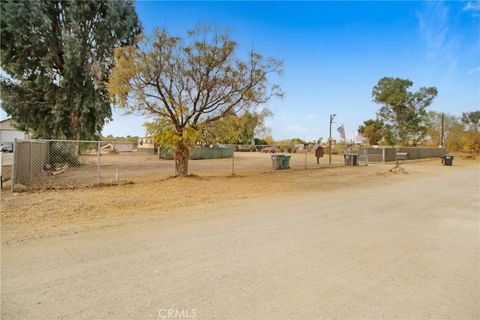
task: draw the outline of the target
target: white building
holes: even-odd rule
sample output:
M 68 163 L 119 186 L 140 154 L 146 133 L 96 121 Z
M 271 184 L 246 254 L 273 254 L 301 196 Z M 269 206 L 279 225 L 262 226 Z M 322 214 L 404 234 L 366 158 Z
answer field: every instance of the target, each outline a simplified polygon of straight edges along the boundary
M 13 143 L 15 139 L 28 139 L 29 137 L 28 133 L 26 132 L 21 131 L 17 129 L 13 126 L 13 120 L 9 119 L 5 119 L 0 121 L 0 142 L 9 142 Z
M 154 147 L 154 137 L 152 136 L 145 136 L 147 137 L 142 137 L 138 138 L 138 141 L 137 145 L 138 149 L 153 149 Z

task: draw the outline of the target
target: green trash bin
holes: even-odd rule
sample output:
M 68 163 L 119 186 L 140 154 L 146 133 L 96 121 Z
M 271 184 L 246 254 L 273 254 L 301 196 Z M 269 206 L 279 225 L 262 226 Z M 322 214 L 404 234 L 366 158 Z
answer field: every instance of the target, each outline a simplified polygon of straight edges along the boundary
M 291 156 L 282 156 L 282 168 L 284 169 L 288 169 L 290 168 L 289 163 L 289 162 L 291 158 Z

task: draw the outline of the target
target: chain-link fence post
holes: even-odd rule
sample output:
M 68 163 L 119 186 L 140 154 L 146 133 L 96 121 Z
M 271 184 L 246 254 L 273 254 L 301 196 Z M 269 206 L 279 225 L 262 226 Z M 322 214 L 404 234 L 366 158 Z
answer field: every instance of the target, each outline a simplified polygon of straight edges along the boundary
M 30 141 L 28 142 L 29 146 L 29 168 L 28 185 L 32 184 L 31 183 L 32 176 L 31 178 L 32 172 L 32 142 Z
M 365 148 L 364 151 L 366 162 L 366 166 L 368 166 L 368 148 Z
M 98 141 L 97 154 L 97 185 L 101 184 L 100 183 L 100 159 L 101 145 L 101 141 Z
M 11 184 L 11 192 L 14 192 L 15 186 L 16 177 L 17 165 L 17 138 L 14 139 L 13 152 L 13 161 L 12 165 Z
M 235 175 L 235 151 L 234 151 L 233 150 L 232 159 L 232 176 Z M 235 150 L 235 147 L 234 149 Z
M 3 152 L 4 151 L 0 150 L 0 192 L 3 192 Z

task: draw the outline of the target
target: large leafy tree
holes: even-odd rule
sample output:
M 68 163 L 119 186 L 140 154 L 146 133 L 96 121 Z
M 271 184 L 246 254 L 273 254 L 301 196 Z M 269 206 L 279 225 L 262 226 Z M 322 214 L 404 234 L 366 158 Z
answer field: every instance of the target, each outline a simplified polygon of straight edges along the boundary
M 250 52 L 245 60 L 235 57 L 236 44 L 226 32 L 222 32 L 213 27 L 202 27 L 188 32 L 186 39 L 170 35 L 166 30 L 156 30 L 152 37 L 145 38 L 139 48 L 127 47 L 116 49 L 117 63 L 110 78 L 109 90 L 116 104 L 130 111 L 139 112 L 154 118 L 161 127 L 160 131 L 162 144 L 169 144 L 173 150 L 177 163 L 177 174 L 184 176 L 188 175 L 188 163 L 190 147 L 201 139 L 203 134 L 209 127 L 214 126 L 221 120 L 234 114 L 238 115 L 248 110 L 264 104 L 274 96 L 280 96 L 281 92 L 278 86 L 270 83 L 270 75 L 281 72 L 282 62 L 271 58 L 265 59 L 258 53 Z
M 197 142 L 204 145 L 217 144 L 243 144 L 241 145 L 253 144 L 255 137 L 263 136 L 267 131 L 264 121 L 265 117 L 270 116 L 272 112 L 265 108 L 259 111 L 246 111 L 240 115 L 233 113 L 229 114 L 208 126 L 203 126 L 197 135 Z M 155 144 L 167 149 L 171 148 L 171 141 L 163 139 L 165 127 L 164 122 L 159 120 L 151 122 L 144 123 L 148 135 L 154 137 Z
M 382 129 L 383 138 L 380 142 L 381 145 L 386 145 L 393 146 L 397 144 L 397 138 L 392 127 L 393 126 L 389 124 L 385 124 L 383 130 Z
M 407 79 L 384 77 L 374 86 L 372 93 L 373 101 L 381 105 L 381 107 L 377 114 L 378 118 L 386 123 L 391 125 L 400 142 L 405 145 L 411 141 L 414 145 L 426 134 L 427 128 L 426 124 L 427 120 L 427 107 L 432 103 L 438 92 L 435 87 L 421 87 L 415 93 L 409 90 L 414 83 Z
M 382 139 L 384 135 L 383 131 L 384 129 L 384 124 L 382 120 L 375 119 L 369 119 L 359 126 L 358 130 L 364 137 L 368 139 L 370 145 L 375 145 L 379 143 Z
M 249 110 L 239 115 L 232 112 L 232 113 L 217 121 L 208 126 L 205 126 L 201 132 L 202 140 L 207 143 L 237 144 L 246 145 L 253 144 L 255 137 L 263 136 L 267 131 L 264 120 L 267 117 L 271 115 L 271 111 L 265 108 L 259 111 Z
M 252 111 L 246 111 L 240 115 L 233 113 L 229 114 L 208 126 L 203 126 L 197 136 L 197 142 L 204 145 L 217 144 L 253 144 L 255 137 L 262 136 L 268 130 L 265 126 L 264 119 L 271 114 L 271 111 L 265 108 L 258 112 Z M 154 137 L 155 144 L 162 148 L 171 149 L 171 141 L 164 139 L 165 133 L 164 131 L 166 127 L 164 122 L 159 119 L 156 121 L 144 123 L 148 135 Z
M 61 0 L 19 1 L 1 0 L 1 66 L 7 75 L 2 78 L 2 108 L 13 118 L 20 129 L 32 131 L 36 136 L 48 138 L 87 139 L 98 137 L 105 122 L 111 119 L 111 105 L 105 84 L 111 71 L 114 47 L 134 44 L 141 29 L 132 0 L 66 1 Z

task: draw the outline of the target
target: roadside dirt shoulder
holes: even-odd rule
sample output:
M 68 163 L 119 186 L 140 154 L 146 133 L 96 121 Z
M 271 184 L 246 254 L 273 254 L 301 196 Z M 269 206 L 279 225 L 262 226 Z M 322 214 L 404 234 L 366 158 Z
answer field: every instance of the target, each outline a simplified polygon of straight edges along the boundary
M 206 177 L 174 178 L 109 187 L 68 190 L 54 190 L 39 192 L 14 194 L 2 193 L 2 210 L 1 219 L 2 243 L 7 244 L 104 228 L 134 221 L 143 217 L 147 217 L 170 214 L 176 209 L 187 208 L 194 210 L 207 206 L 229 203 L 233 205 L 242 205 L 238 200 L 249 199 L 261 202 L 264 199 L 314 192 L 326 192 L 348 187 L 363 188 L 380 184 L 387 184 L 406 179 L 413 181 L 438 174 L 438 170 L 460 170 L 465 167 L 478 166 L 480 162 L 469 160 L 457 161 L 455 167 L 442 167 L 437 159 L 403 164 L 409 174 L 395 174 L 388 171 L 394 164 L 373 164 L 367 167 L 346 167 L 259 173 L 229 177 L 210 176 Z

